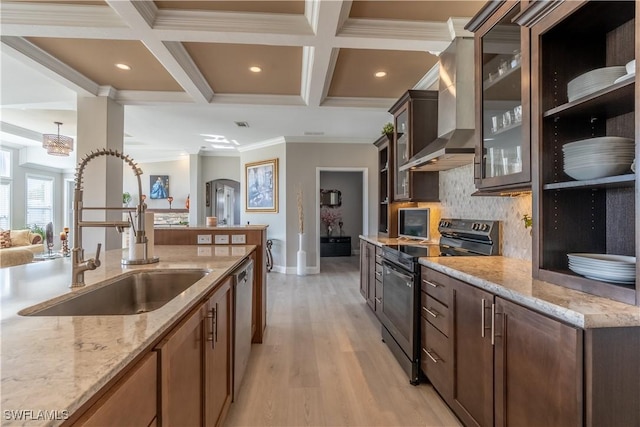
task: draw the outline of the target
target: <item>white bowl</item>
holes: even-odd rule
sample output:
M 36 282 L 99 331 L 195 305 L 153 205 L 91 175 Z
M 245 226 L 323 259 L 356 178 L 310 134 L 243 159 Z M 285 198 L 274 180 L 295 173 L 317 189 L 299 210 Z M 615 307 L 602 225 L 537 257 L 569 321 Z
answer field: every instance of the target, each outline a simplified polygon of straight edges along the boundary
M 563 145 L 564 152 L 573 148 L 589 146 L 595 145 L 598 146 L 602 144 L 604 146 L 622 145 L 622 146 L 634 143 L 634 140 L 628 138 L 613 136 L 607 136 L 601 137 L 591 138 L 580 140 L 568 143 Z
M 571 168 L 565 168 L 564 171 L 568 176 L 577 180 L 584 180 L 595 179 L 619 175 L 625 173 L 629 168 L 629 163 L 599 163 L 601 164 L 596 164 Z
M 626 64 L 625 67 L 627 74 L 634 74 L 635 72 L 636 64 L 636 60 L 634 59 Z

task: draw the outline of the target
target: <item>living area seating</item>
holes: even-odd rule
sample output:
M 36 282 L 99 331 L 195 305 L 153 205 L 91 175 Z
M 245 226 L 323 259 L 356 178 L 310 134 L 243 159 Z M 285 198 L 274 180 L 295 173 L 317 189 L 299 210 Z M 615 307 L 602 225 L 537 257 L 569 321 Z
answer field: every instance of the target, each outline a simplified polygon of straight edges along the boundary
M 0 268 L 2 268 L 24 264 L 32 262 L 35 254 L 42 252 L 44 249 L 42 238 L 39 234 L 31 232 L 28 228 L 23 230 L 4 230 L 0 231 Z

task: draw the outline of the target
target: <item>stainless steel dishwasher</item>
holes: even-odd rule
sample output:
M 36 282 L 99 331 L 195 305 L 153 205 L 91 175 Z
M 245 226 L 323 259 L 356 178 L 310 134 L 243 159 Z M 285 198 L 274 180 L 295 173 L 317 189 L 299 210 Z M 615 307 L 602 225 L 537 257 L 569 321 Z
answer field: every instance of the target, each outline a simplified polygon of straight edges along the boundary
M 251 350 L 252 332 L 252 313 L 253 291 L 253 260 L 248 259 L 237 268 L 232 275 L 233 276 L 234 296 L 234 320 L 235 328 L 233 349 L 234 347 L 233 368 L 233 400 L 235 401 L 238 395 L 239 390 L 248 362 Z

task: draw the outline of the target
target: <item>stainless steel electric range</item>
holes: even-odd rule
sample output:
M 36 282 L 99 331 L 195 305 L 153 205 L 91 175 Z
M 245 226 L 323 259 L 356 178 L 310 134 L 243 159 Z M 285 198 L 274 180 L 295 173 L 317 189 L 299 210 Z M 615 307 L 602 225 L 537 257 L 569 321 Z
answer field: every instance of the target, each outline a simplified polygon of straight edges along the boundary
M 454 219 L 442 219 L 439 223 L 438 229 L 441 235 L 439 244 L 412 244 L 390 245 L 382 246 L 382 284 L 383 292 L 380 318 L 382 325 L 382 335 L 383 339 L 408 375 L 412 384 L 418 384 L 420 379 L 420 320 L 420 266 L 418 262 L 420 257 L 446 256 L 480 256 L 497 255 L 499 251 L 500 226 L 498 221 Z

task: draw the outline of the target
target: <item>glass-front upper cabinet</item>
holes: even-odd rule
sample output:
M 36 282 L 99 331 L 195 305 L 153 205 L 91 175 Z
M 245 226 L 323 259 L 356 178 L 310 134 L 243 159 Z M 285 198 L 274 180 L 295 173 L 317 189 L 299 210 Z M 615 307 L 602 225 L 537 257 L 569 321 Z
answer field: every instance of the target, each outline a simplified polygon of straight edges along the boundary
M 477 134 L 481 138 L 476 143 L 475 176 L 476 187 L 480 189 L 497 190 L 520 189 L 531 187 L 530 160 L 529 86 L 523 87 L 523 81 L 528 82 L 529 72 L 528 45 L 529 39 L 527 31 L 511 21 L 521 11 L 521 2 L 489 2 L 494 9 L 490 17 L 475 29 L 476 72 L 477 126 L 481 129 Z
M 400 171 L 400 166 L 406 164 L 410 157 L 409 122 L 408 104 L 404 109 L 400 110 L 395 117 L 395 122 L 396 154 L 395 160 L 396 162 L 396 174 L 394 198 L 397 200 L 409 199 L 410 195 L 409 191 L 410 185 L 410 176 L 408 170 Z

